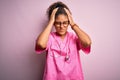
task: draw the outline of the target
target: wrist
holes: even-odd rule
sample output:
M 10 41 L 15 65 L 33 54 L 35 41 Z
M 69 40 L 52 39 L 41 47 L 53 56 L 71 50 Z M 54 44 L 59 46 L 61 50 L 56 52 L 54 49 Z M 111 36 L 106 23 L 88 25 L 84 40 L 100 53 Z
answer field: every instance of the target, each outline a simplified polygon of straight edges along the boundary
M 52 28 L 53 26 L 53 22 L 51 21 L 49 21 L 47 25 L 47 27 Z
M 52 24 L 54 24 L 54 20 L 49 20 L 48 24 L 54 25 Z
M 71 25 L 72 30 L 74 30 L 75 26 L 76 27 L 78 26 L 74 23 L 75 24 Z
M 50 19 L 49 22 L 50 23 L 52 23 L 53 25 L 54 21 L 55 20 Z
M 71 27 L 76 23 L 72 22 L 70 23 Z

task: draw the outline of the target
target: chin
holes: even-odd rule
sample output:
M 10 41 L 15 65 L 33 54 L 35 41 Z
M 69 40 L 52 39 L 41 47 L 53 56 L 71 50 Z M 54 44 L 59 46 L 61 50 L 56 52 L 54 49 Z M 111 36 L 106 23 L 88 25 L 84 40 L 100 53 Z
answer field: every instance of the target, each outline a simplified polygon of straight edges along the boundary
M 66 32 L 58 32 L 58 34 L 62 36 L 66 34 Z

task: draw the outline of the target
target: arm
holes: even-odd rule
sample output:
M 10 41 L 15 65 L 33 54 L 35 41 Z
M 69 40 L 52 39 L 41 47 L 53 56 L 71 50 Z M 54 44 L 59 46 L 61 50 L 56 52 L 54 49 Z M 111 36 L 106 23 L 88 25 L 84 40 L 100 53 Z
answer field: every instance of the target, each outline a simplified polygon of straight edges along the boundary
M 71 27 L 77 35 L 81 43 L 81 44 L 85 49 L 85 47 L 89 47 L 91 44 L 91 39 L 90 38 L 83 30 L 79 28 L 79 26 L 75 24 L 70 13 L 66 8 L 65 10 L 68 16 L 70 23 Z
M 55 14 L 58 8 L 57 8 L 55 9 L 54 9 L 52 13 L 49 21 L 47 26 L 46 27 L 40 34 L 37 39 L 36 46 L 36 50 L 46 49 L 44 48 L 46 48 L 49 36 L 50 33 L 53 25 L 54 24 Z
M 89 36 L 82 30 L 80 29 L 78 25 L 74 24 L 75 25 L 71 26 L 73 30 L 74 30 L 78 37 L 81 42 L 81 45 L 84 47 L 89 47 L 91 44 L 91 40 Z

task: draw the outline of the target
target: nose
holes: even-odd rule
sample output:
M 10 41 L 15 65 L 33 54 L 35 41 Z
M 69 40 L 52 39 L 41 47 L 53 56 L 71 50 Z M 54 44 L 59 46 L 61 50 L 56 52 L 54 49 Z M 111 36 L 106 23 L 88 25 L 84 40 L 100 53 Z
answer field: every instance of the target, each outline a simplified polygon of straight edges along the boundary
M 63 23 L 61 23 L 60 26 L 62 29 L 64 27 Z

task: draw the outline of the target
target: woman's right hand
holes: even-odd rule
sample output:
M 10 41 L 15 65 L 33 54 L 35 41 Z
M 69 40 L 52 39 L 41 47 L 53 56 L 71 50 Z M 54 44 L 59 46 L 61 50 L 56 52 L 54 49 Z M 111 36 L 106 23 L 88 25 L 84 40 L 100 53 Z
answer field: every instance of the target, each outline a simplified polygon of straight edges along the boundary
M 54 25 L 55 18 L 55 15 L 58 9 L 59 8 L 55 8 L 52 12 L 52 13 L 50 17 L 50 23 L 51 21 Z

